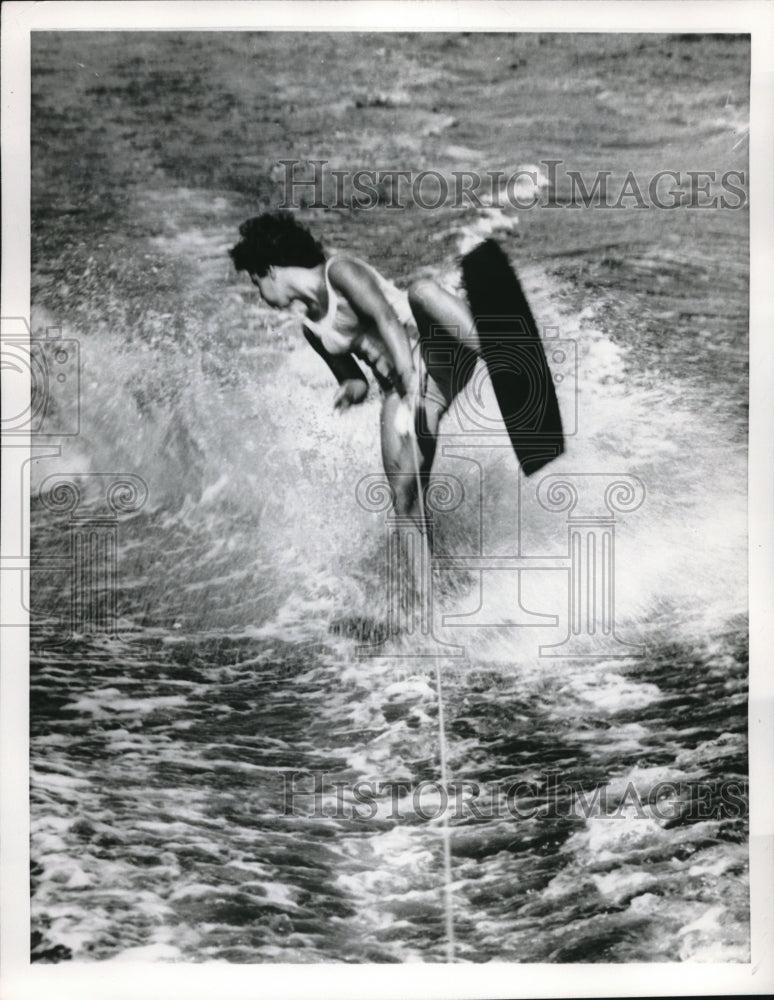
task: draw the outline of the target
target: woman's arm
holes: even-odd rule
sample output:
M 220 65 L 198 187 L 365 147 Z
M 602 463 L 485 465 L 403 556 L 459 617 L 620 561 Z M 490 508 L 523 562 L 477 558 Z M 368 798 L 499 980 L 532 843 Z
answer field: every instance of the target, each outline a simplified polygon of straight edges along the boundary
M 368 390 L 368 383 L 365 375 L 359 364 L 351 354 L 333 355 L 328 352 L 317 335 L 304 326 L 303 331 L 305 337 L 314 350 L 321 356 L 339 383 L 340 388 L 334 398 L 334 408 L 345 408 L 354 403 L 362 402 L 366 397 Z
M 359 380 L 368 385 L 367 379 L 361 367 L 351 354 L 334 355 L 329 353 L 323 345 L 321 339 L 304 325 L 303 330 L 305 338 L 317 353 L 322 357 L 340 385 L 349 380 Z
M 359 317 L 373 321 L 389 351 L 397 378 L 397 388 L 400 396 L 414 392 L 416 378 L 410 342 L 405 330 L 369 269 L 357 261 L 345 258 L 333 260 L 329 268 L 329 277 L 335 288 L 344 294 Z

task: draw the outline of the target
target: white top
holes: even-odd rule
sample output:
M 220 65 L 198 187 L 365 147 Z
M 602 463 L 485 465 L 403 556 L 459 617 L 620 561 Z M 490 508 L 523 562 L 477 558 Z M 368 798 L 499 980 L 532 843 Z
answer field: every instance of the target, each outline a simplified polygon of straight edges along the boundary
M 328 297 L 328 308 L 325 316 L 316 321 L 306 318 L 303 324 L 317 336 L 328 353 L 335 355 L 350 353 L 361 358 L 387 378 L 392 374 L 393 364 L 388 350 L 374 322 L 365 320 L 356 313 L 347 299 L 335 290 L 329 276 L 329 269 L 334 260 L 342 259 L 343 254 L 327 259 L 324 271 Z M 368 270 L 376 281 L 385 297 L 395 312 L 400 322 L 406 325 L 414 325 L 407 294 L 386 279 L 374 268 L 356 258 L 350 257 Z M 413 331 L 408 330 L 410 338 Z

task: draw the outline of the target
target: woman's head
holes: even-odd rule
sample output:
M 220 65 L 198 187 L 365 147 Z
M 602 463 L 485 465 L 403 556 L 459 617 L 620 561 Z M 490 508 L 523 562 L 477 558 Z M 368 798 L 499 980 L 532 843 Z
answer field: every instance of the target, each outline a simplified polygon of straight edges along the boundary
M 279 211 L 274 213 L 266 213 L 243 222 L 239 228 L 241 239 L 229 252 L 237 271 L 247 271 L 251 276 L 262 277 L 267 275 L 270 268 L 283 267 L 297 267 L 312 268 L 326 261 L 321 245 L 304 226 L 298 223 L 290 213 Z

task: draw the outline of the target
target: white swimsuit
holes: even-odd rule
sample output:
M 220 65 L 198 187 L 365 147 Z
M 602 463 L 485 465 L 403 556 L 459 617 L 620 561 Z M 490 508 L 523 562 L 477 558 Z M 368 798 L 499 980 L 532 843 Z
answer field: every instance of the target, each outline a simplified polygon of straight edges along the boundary
M 341 259 L 341 255 L 326 260 L 324 272 L 328 296 L 328 308 L 326 314 L 319 320 L 304 319 L 304 325 L 318 337 L 326 351 L 332 355 L 338 355 L 350 353 L 364 360 L 380 375 L 389 380 L 393 374 L 394 366 L 388 349 L 381 336 L 375 323 L 358 316 L 347 299 L 336 291 L 331 282 L 329 274 L 330 265 L 336 260 Z M 386 279 L 374 268 L 357 258 L 347 257 L 347 259 L 354 260 L 369 271 L 406 330 L 413 347 L 417 337 L 407 295 Z

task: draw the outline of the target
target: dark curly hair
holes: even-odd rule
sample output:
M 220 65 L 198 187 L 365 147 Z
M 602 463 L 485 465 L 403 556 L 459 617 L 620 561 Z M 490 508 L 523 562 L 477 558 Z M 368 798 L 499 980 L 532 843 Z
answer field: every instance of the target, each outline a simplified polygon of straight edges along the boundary
M 270 266 L 281 267 L 291 266 L 312 268 L 325 261 L 325 256 L 321 245 L 304 226 L 298 223 L 289 212 L 280 211 L 261 215 L 247 220 L 240 225 L 239 230 L 242 239 L 228 251 L 237 271 L 247 271 L 262 277 L 267 274 Z

